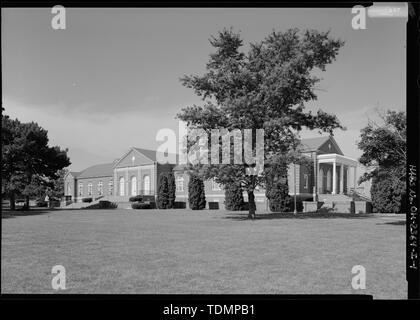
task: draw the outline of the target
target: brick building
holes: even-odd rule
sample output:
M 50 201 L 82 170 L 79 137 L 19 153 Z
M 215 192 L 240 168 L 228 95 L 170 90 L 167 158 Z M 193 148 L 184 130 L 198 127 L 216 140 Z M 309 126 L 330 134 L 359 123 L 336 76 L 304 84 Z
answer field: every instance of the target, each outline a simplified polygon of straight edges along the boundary
M 189 176 L 182 165 L 166 164 L 161 164 L 157 162 L 155 151 L 132 147 L 117 160 L 111 163 L 94 165 L 80 172 L 69 172 L 65 178 L 65 197 L 68 202 L 81 202 L 83 198 L 90 197 L 94 200 L 99 198 L 117 202 L 127 202 L 130 196 L 139 195 L 157 195 L 158 186 L 158 178 L 161 172 L 174 172 L 176 184 L 176 201 L 188 203 L 188 186 Z M 347 194 L 356 187 L 358 161 L 344 156 L 333 136 L 302 139 L 302 153 L 311 159 L 312 166 L 289 165 L 288 176 L 289 194 L 295 194 L 304 199 L 315 196 Z M 214 181 L 205 181 L 205 191 L 207 203 L 211 203 L 223 209 L 224 193 L 223 188 Z M 254 192 L 257 209 L 266 209 L 268 205 L 264 189 L 258 189 Z M 247 194 L 243 193 L 246 202 Z

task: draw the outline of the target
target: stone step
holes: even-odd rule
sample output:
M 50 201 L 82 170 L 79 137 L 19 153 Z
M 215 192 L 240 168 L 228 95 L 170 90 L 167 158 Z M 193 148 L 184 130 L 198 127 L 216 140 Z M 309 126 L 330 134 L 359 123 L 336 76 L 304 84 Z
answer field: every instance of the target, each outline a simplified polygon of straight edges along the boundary
M 342 194 L 334 194 L 336 195 L 328 194 L 321 194 L 318 196 L 318 200 L 322 202 L 327 202 L 346 201 L 352 201 L 352 197 Z

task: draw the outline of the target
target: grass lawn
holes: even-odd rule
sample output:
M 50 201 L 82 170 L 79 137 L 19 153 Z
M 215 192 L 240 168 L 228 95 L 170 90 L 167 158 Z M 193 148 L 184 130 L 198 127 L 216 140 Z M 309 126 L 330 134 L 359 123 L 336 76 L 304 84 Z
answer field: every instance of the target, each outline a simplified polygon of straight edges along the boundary
M 247 213 L 230 213 L 223 211 L 157 210 L 137 210 L 117 209 L 113 210 L 68 210 L 34 211 L 27 214 L 14 216 L 4 215 L 2 221 L 1 278 L 1 293 L 55 293 L 51 286 L 52 275 L 51 270 L 54 265 L 63 265 L 66 269 L 66 293 L 160 293 L 291 293 L 362 293 L 371 294 L 376 298 L 406 298 L 405 263 L 405 216 L 385 217 L 381 216 L 359 217 L 301 217 L 270 215 L 260 215 L 259 219 L 252 221 L 243 219 Z M 351 286 L 352 270 L 353 265 L 363 265 L 366 269 L 366 290 L 354 291 Z

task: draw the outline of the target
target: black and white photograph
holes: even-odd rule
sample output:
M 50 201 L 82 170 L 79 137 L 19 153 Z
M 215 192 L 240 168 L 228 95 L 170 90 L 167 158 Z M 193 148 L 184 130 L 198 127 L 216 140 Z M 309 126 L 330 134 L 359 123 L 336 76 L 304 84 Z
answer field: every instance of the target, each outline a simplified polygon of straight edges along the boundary
M 417 165 L 406 156 L 409 148 L 418 153 L 418 136 L 408 135 L 408 96 L 407 25 L 414 3 L 376 3 L 370 6 L 304 7 L 74 7 L 58 4 L 50 7 L 3 7 L 1 11 L 2 139 L 1 295 L 343 295 L 376 299 L 406 300 L 408 291 L 407 272 L 418 272 L 417 207 Z M 208 315 L 255 314 L 254 306 L 248 302 L 246 307 L 210 305 L 207 309 L 169 304 L 160 310 L 160 314 L 193 318 L 203 311 Z

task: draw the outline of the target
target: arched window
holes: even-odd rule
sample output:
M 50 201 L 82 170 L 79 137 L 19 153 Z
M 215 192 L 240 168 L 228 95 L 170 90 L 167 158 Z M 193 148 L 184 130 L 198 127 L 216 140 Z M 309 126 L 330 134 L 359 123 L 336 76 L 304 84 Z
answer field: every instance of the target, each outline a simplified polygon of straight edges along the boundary
M 71 183 L 67 182 L 67 195 L 71 195 L 71 189 L 70 184 Z
M 146 195 L 150 194 L 150 177 L 151 176 L 147 175 L 143 177 L 143 186 L 144 194 Z
M 136 176 L 132 176 L 131 179 L 131 195 L 133 196 L 137 195 L 137 180 Z
M 119 194 L 120 196 L 124 196 L 125 194 L 125 182 L 124 177 L 120 177 L 119 182 Z
M 185 191 L 184 190 L 184 177 L 182 176 L 177 176 L 176 181 L 176 191 L 181 192 Z
M 101 196 L 103 195 L 103 183 L 104 182 L 100 181 L 98 183 L 98 195 Z

